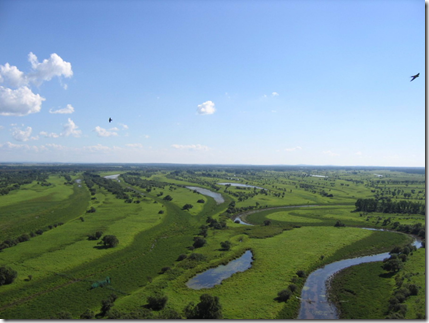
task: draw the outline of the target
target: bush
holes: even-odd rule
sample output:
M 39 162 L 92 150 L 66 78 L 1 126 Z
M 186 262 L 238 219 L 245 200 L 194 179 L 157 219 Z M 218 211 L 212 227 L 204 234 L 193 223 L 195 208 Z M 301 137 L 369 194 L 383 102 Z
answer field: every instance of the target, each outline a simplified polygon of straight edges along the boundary
M 304 271 L 302 270 L 300 270 L 296 272 L 296 275 L 301 278 L 307 277 L 306 276 L 306 275 Z
M 195 236 L 194 241 L 193 247 L 196 248 L 200 248 L 202 247 L 206 244 L 206 240 L 200 237 L 196 237 Z
M 181 256 L 180 254 L 177 260 L 177 261 L 181 261 L 187 258 L 187 255 L 185 254 L 181 254 Z
M 287 302 L 287 301 L 292 295 L 292 294 L 291 290 L 287 289 L 281 291 L 276 295 L 278 295 L 275 299 L 279 302 Z
M 222 307 L 217 296 L 213 297 L 207 294 L 200 295 L 200 302 L 195 307 L 192 302 L 187 305 L 184 311 L 187 319 L 223 319 L 222 311 Z
M 231 246 L 231 242 L 227 241 L 222 242 L 220 243 L 222 250 L 223 250 L 227 251 L 230 250 Z
M 290 284 L 288 287 L 288 289 L 293 293 L 296 289 L 297 291 L 297 286 L 294 284 Z
M 10 284 L 14 281 L 17 276 L 17 272 L 11 268 L 7 266 L 1 266 L 0 269 L 0 286 L 3 285 Z
M 204 203 L 206 202 L 202 199 L 200 199 L 196 202 L 199 203 Z
M 108 248 L 112 248 L 117 246 L 119 243 L 119 241 L 116 236 L 112 235 L 107 235 L 103 237 L 102 242 L 104 246 L 104 247 Z
M 147 298 L 148 304 L 147 303 L 146 307 L 156 311 L 162 310 L 167 302 L 168 298 L 167 296 L 150 296 Z
M 85 312 L 80 315 L 80 319 L 93 319 L 95 316 L 94 312 L 92 310 L 88 309 Z

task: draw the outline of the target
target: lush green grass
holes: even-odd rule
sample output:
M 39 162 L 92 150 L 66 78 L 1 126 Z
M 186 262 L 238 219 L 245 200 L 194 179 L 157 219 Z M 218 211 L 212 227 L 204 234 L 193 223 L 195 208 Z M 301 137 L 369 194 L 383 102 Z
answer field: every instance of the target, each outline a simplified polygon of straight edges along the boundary
M 407 309 L 405 319 L 414 319 L 419 318 L 418 314 L 425 315 L 425 294 L 426 290 L 425 285 L 425 249 L 420 249 L 412 254 L 404 264 L 404 268 L 398 273 L 394 275 L 387 274 L 381 267 L 381 262 L 368 263 L 350 267 L 345 269 L 336 275 L 332 281 L 332 285 L 330 293 L 340 312 L 340 319 L 385 319 L 389 312 L 389 305 L 388 301 L 399 287 L 395 283 L 400 278 L 404 278 L 403 285 L 414 284 L 419 287 L 419 293 L 415 296 L 409 296 L 405 302 Z
M 48 182 L 53 184 L 50 186 L 42 186 L 35 182 L 25 185 L 19 190 L 11 192 L 7 195 L 0 197 L 0 242 L 7 239 L 16 238 L 24 233 L 29 233 L 53 224 L 70 220 L 80 215 L 86 208 L 88 204 L 89 196 L 88 190 L 80 186 L 76 183 L 72 185 L 64 185 L 65 181 L 63 177 L 55 176 L 50 176 Z
M 142 191 L 146 196 L 137 198 L 141 203 L 125 203 L 100 187 L 91 201 L 87 188 L 63 185 L 64 178 L 53 176 L 48 180 L 55 185 L 48 187 L 29 184 L 26 191 L 15 191 L 11 204 L 0 202 L 0 210 L 11 207 L 21 208 L 23 219 L 34 217 L 32 201 L 36 200 L 47 221 L 56 219 L 57 205 L 63 207 L 63 225 L 0 253 L 0 264 L 8 264 L 20 273 L 14 284 L 0 286 L 0 318 L 48 318 L 61 310 L 69 311 L 76 318 L 88 308 L 98 312 L 102 300 L 114 291 L 119 297 L 115 304 L 116 309 L 131 311 L 145 304 L 147 297 L 160 292 L 168 296 L 168 305 L 180 313 L 190 301 L 198 302 L 200 294 L 207 293 L 220 297 L 225 319 L 252 319 L 295 318 L 300 302 L 293 297 L 286 305 L 274 300 L 278 292 L 289 285 L 297 270 L 311 271 L 330 262 L 354 256 L 387 250 L 396 244 L 405 244 L 410 238 L 401 234 L 363 230 L 352 226 L 377 226 L 375 218 L 393 216 L 400 221 L 415 221 L 424 223 L 424 217 L 372 214 L 370 219 L 353 211 L 356 198 L 373 197 L 370 186 L 350 182 L 345 179 L 374 179 L 371 173 L 350 175 L 346 172 L 327 172 L 336 180 L 294 175 L 285 176 L 271 171 L 247 175 L 249 183 L 269 189 L 269 195 L 258 195 L 241 202 L 231 193 L 242 191 L 232 188 L 224 194 L 225 186 L 220 186 L 225 202 L 218 206 L 213 199 L 176 186 L 152 189 L 150 193 Z M 229 228 L 222 230 L 209 229 L 206 246 L 193 251 L 205 255 L 207 260 L 197 263 L 176 261 L 179 254 L 189 254 L 193 239 L 208 216 L 219 219 L 233 199 L 238 207 L 258 204 L 262 207 L 307 204 L 324 204 L 318 207 L 269 210 L 249 215 L 247 221 L 261 225 L 265 219 L 271 219 L 271 225 L 244 226 L 227 221 Z M 246 249 L 251 249 L 254 256 L 253 267 L 245 272 L 236 274 L 212 289 L 196 291 L 186 287 L 185 283 L 197 273 L 239 257 Z M 167 178 L 164 172 L 157 172 L 150 179 L 174 184 L 200 186 L 210 189 L 210 185 L 232 176 L 226 172 L 217 178 L 186 173 L 173 179 Z M 97 241 L 90 241 L 85 238 L 96 231 L 117 235 L 120 242 L 118 247 L 111 249 L 97 249 Z M 107 276 L 111 276 L 112 284 L 106 288 L 88 289 L 92 282 L 103 279 Z M 227 240 L 233 244 L 230 251 L 220 250 L 220 243 Z M 321 189 L 333 194 L 333 198 L 322 197 L 319 193 Z M 102 176 L 124 172 L 118 167 L 118 171 L 102 171 Z M 417 259 L 415 266 L 424 266 L 424 254 Z M 345 228 L 332 227 L 337 220 L 347 224 Z M 180 210 L 186 202 L 195 206 L 188 211 Z M 96 209 L 96 213 L 84 213 L 91 205 Z M 300 188 L 299 184 L 313 185 L 311 190 Z M 172 203 L 162 200 L 167 195 L 174 197 Z M 165 274 L 161 274 L 161 267 L 172 267 Z M 6 223 L 8 216 L 0 216 L 0 223 Z M 417 313 L 421 310 L 418 306 L 409 312 Z M 285 197 L 273 196 L 285 191 Z M 34 278 L 30 281 L 25 281 L 29 274 Z M 197 199 L 203 199 L 206 203 L 197 203 Z M 409 279 L 422 279 L 415 275 Z M 20 220 L 10 225 L 16 227 Z M 303 280 L 296 284 L 302 287 Z M 163 190 L 163 196 L 157 196 Z

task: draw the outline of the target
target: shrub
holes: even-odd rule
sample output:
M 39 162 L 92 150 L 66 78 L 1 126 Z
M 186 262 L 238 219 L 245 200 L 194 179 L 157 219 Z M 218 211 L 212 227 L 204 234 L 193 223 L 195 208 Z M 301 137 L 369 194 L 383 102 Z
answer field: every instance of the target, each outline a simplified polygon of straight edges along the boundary
M 104 247 L 108 248 L 112 248 L 117 246 L 119 243 L 119 241 L 116 236 L 112 235 L 107 235 L 103 237 L 102 242 L 104 246 Z
M 306 276 L 306 275 L 304 271 L 302 270 L 300 270 L 296 272 L 296 275 L 301 278 L 307 277 Z
M 187 305 L 184 311 L 187 319 L 223 319 L 222 311 L 222 307 L 217 296 L 213 297 L 207 294 L 200 295 L 200 302 L 195 307 L 192 302 Z
M 288 289 L 293 293 L 296 289 L 297 291 L 297 286 L 294 284 L 290 284 L 288 287 Z
M 181 256 L 180 254 L 177 260 L 177 261 L 181 261 L 187 258 L 187 255 L 185 254 L 181 254 Z
M 80 315 L 80 319 L 93 319 L 95 316 L 94 312 L 92 310 L 88 309 L 85 312 Z
M 193 246 L 194 248 L 198 248 L 202 247 L 206 244 L 206 240 L 200 237 L 195 237 L 194 240 Z
M 231 242 L 227 241 L 222 242 L 220 244 L 222 249 L 226 251 L 230 250 L 231 246 Z
M 287 302 L 287 301 L 292 295 L 292 294 L 291 290 L 287 289 L 285 289 L 281 291 L 276 295 L 278 295 L 275 299 L 279 302 Z
M 168 298 L 167 296 L 149 296 L 147 299 L 148 305 L 147 303 L 146 307 L 156 311 L 162 310 L 167 302 Z
M 0 269 L 0 286 L 3 285 L 10 284 L 14 281 L 17 276 L 17 272 L 11 268 L 7 266 L 1 266 Z

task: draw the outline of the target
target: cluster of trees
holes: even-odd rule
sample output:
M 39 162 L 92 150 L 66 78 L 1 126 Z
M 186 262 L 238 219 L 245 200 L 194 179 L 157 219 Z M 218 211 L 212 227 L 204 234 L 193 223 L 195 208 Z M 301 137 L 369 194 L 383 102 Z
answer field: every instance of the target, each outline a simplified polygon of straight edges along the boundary
M 404 283 L 406 276 L 397 274 L 395 278 L 397 288 L 389 300 L 389 305 L 386 319 L 404 319 L 407 311 L 407 305 L 404 303 L 408 297 L 418 295 L 420 289 L 414 284 Z M 390 258 L 384 259 L 382 267 L 385 270 L 394 273 L 398 273 L 403 267 L 403 263 L 407 261 L 408 258 L 416 248 L 411 245 L 403 247 L 395 247 L 390 253 Z
M 29 234 L 25 233 L 20 236 L 16 238 L 7 239 L 0 243 L 0 252 L 4 249 L 12 247 L 18 244 L 23 242 L 28 241 L 32 238 L 38 236 L 36 235 L 41 235 L 46 231 L 50 230 L 64 224 L 65 223 L 59 222 L 48 226 L 43 229 L 39 229 L 31 232 Z
M 165 189 L 163 188 L 167 185 L 165 183 L 157 181 L 151 180 L 142 179 L 140 178 L 141 174 L 136 172 L 128 172 L 126 173 L 121 175 L 121 176 L 126 183 L 135 186 L 139 187 L 143 189 L 150 190 L 153 188 L 160 188 Z
M 33 181 L 44 182 L 48 179 L 49 175 L 45 172 L 43 172 L 36 170 L 20 170 L 18 171 L 4 171 L 0 172 L 0 195 L 7 195 L 11 191 L 20 189 L 21 185 L 28 184 L 32 183 Z
M 130 197 L 125 193 L 125 189 L 117 182 L 116 181 L 107 179 L 96 174 L 88 173 L 90 172 L 87 172 L 83 173 L 83 178 L 85 183 L 90 190 L 93 195 L 94 191 L 94 186 L 95 184 L 106 189 L 107 190 L 118 198 L 127 200 Z
M 399 213 L 418 214 L 425 215 L 425 203 L 421 203 L 401 200 L 402 201 L 392 201 L 389 199 L 379 199 L 381 200 L 373 199 L 358 199 L 355 204 L 356 211 L 373 212 L 388 213 Z

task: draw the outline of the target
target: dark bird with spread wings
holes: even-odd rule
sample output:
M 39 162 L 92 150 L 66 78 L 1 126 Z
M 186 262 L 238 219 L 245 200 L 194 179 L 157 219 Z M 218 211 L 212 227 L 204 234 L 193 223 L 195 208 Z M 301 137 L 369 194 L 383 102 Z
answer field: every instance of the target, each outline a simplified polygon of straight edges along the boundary
M 112 120 L 111 117 L 110 119 L 109 117 L 109 124 Z
M 410 82 L 417 78 L 418 76 L 419 78 L 419 73 L 410 77 L 412 78 L 410 81 Z

